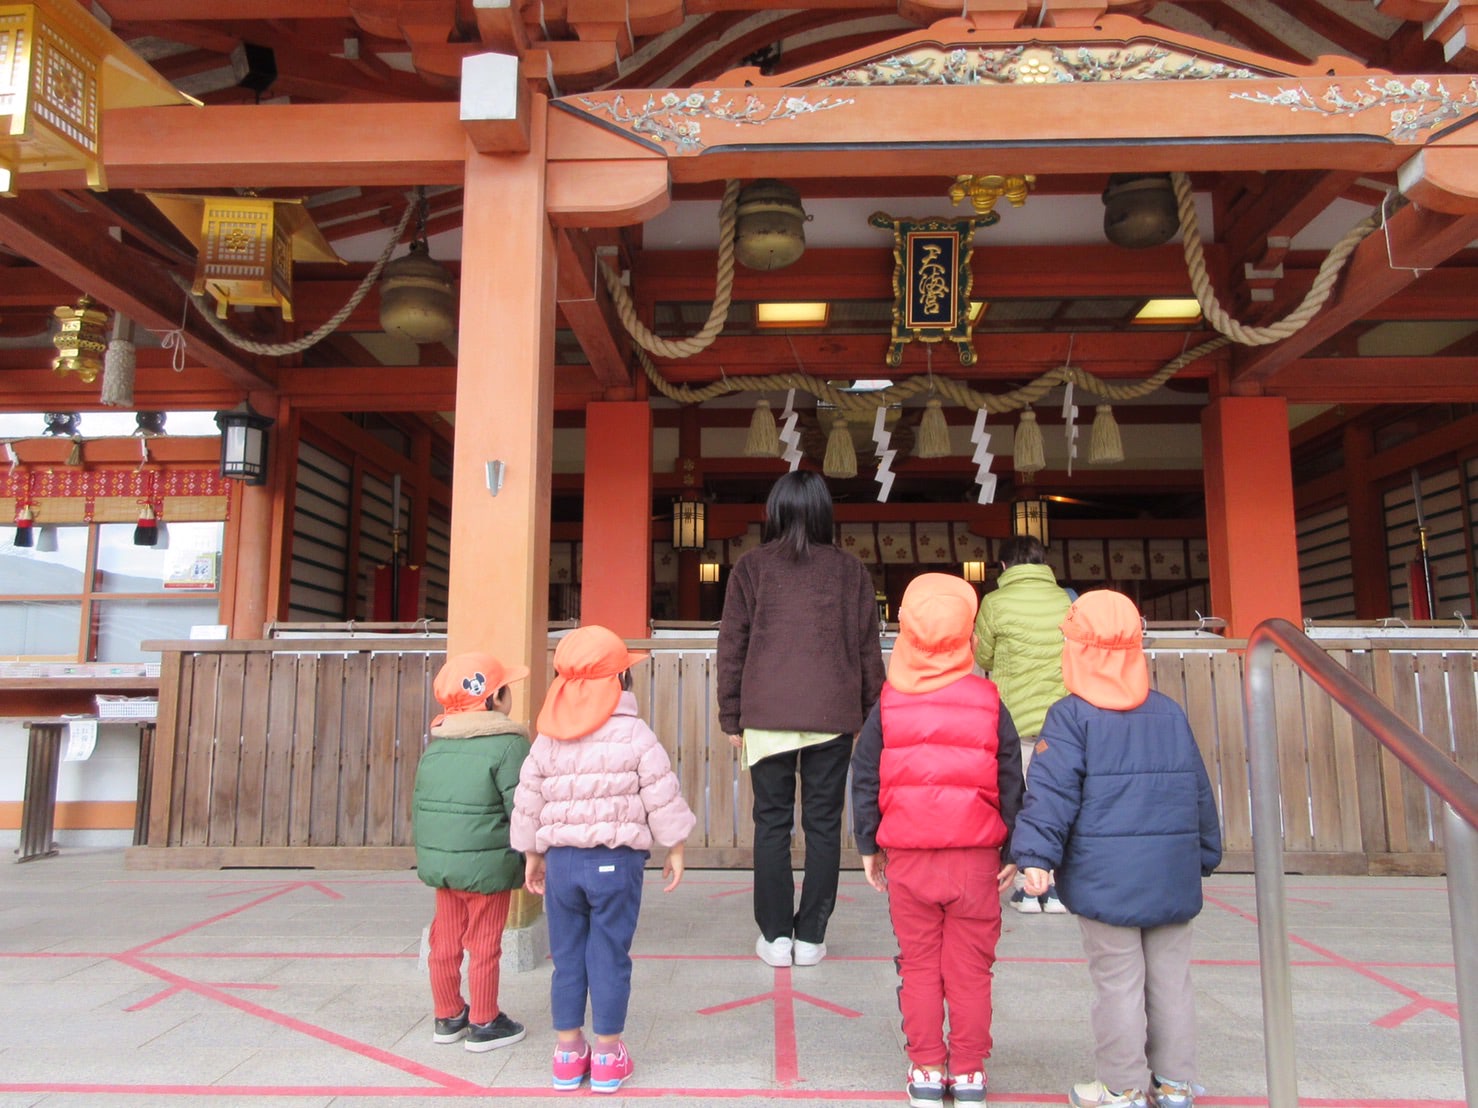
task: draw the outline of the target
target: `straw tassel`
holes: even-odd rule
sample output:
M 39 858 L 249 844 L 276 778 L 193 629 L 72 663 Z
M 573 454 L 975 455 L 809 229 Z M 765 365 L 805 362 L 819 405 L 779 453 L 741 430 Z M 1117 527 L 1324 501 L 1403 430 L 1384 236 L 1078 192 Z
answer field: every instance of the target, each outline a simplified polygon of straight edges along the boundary
M 136 374 L 136 349 L 133 341 L 133 323 L 120 312 L 114 315 L 113 335 L 105 353 L 100 400 L 105 405 L 119 407 L 132 407 Z
M 1045 468 L 1045 459 L 1043 438 L 1034 410 L 1027 408 L 1022 412 L 1015 436 L 1014 451 L 1014 469 L 1020 473 L 1031 474 Z
M 836 478 L 849 478 L 857 475 L 857 462 L 855 450 L 846 418 L 839 417 L 834 420 L 829 435 L 823 463 L 823 472 L 826 476 Z
M 1088 459 L 1090 463 L 1115 463 L 1124 461 L 1124 456 L 1120 432 L 1110 404 L 1099 404 L 1096 408 L 1095 418 L 1092 427 Z
M 743 454 L 748 457 L 776 457 L 779 453 L 779 443 L 776 423 L 768 401 L 761 398 L 757 403 L 753 413 Z
M 949 431 L 940 400 L 932 398 L 927 401 L 920 425 L 917 454 L 921 458 L 935 458 L 948 456 L 951 452 Z

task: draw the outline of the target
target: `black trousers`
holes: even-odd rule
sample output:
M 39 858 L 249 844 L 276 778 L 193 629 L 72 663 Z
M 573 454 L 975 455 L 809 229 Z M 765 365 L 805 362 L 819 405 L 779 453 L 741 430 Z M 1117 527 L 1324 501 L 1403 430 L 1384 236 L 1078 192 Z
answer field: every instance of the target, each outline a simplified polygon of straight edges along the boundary
M 784 936 L 811 943 L 824 942 L 827 925 L 835 906 L 838 884 L 842 823 L 853 736 L 844 734 L 824 743 L 764 758 L 749 768 L 753 795 L 754 845 L 754 910 L 756 922 L 766 942 Z M 805 838 L 804 876 L 798 911 L 794 902 L 794 881 L 791 866 L 791 838 L 794 825 L 797 770 L 800 777 L 801 824 Z

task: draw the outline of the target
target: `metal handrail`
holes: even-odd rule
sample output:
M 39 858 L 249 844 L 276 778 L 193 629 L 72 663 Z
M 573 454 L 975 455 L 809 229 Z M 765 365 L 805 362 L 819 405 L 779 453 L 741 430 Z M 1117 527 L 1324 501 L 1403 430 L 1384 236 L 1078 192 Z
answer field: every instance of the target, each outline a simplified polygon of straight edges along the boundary
M 1269 1108 L 1296 1108 L 1298 1100 L 1294 1055 L 1294 1028 L 1283 876 L 1283 836 L 1277 734 L 1273 689 L 1272 657 L 1280 649 L 1359 724 L 1424 782 L 1443 802 L 1443 821 L 1464 1082 L 1469 1108 L 1478 1108 L 1478 929 L 1472 926 L 1478 906 L 1478 782 L 1288 621 L 1272 618 L 1259 624 L 1248 637 L 1245 667 L 1245 703 L 1247 715 L 1253 847 Z

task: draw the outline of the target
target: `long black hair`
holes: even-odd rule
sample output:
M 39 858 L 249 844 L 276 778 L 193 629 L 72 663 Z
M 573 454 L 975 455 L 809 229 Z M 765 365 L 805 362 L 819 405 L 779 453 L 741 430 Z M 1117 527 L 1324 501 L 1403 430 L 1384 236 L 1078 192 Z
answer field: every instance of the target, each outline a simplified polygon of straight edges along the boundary
M 804 558 L 813 546 L 831 545 L 834 537 L 833 502 L 823 478 L 816 472 L 797 470 L 781 476 L 772 487 L 766 502 L 766 515 L 761 534 L 762 542 L 778 541 L 793 558 Z

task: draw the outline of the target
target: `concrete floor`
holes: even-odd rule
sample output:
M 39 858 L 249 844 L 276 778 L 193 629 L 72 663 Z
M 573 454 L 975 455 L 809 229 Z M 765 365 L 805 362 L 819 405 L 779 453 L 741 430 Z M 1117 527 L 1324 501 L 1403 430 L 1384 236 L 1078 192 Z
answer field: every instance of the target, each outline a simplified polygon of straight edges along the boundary
M 126 872 L 120 850 L 77 850 L 21 865 L 0 863 L 0 1108 L 27 1106 L 415 1106 L 490 1099 L 499 1102 L 589 1099 L 549 1088 L 548 963 L 502 978 L 502 1006 L 531 1029 L 524 1043 L 482 1055 L 431 1043 L 430 991 L 416 963 L 433 896 L 410 872 L 238 871 Z M 746 872 L 694 871 L 668 896 L 649 872 L 626 1039 L 638 1067 L 632 1080 L 604 1103 L 636 1106 L 658 1097 L 743 1108 L 787 1102 L 865 1105 L 901 1103 L 904 1066 L 886 901 L 847 871 L 823 964 L 775 971 L 755 958 Z M 1453 1108 L 1464 1103 L 1446 890 L 1440 879 L 1288 877 L 1300 1104 Z M 1089 987 L 1072 916 L 1021 916 L 1007 910 L 996 975 L 990 1102 L 997 1106 L 1063 1104 L 1071 1082 L 1090 1078 Z M 1203 1105 L 1266 1105 L 1252 878 L 1229 874 L 1207 882 L 1207 907 L 1197 922 L 1196 979 Z

